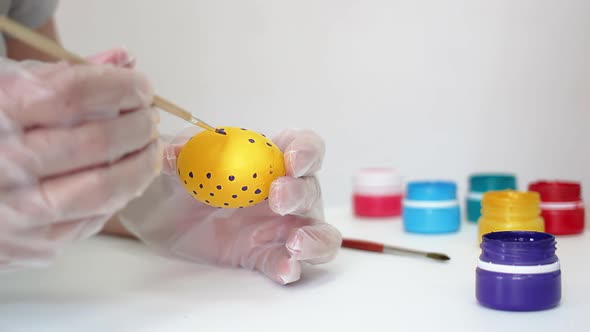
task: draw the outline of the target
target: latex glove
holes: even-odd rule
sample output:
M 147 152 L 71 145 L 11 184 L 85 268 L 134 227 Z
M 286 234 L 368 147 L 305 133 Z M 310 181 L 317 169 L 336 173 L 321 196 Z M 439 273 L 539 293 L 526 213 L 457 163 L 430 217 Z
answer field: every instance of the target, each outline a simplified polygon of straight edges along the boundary
M 302 262 L 316 264 L 328 262 L 334 258 L 341 244 L 341 235 L 337 229 L 324 222 L 320 186 L 314 174 L 320 169 L 324 153 L 324 142 L 315 134 L 309 131 L 289 130 L 282 133 L 272 141 L 284 152 L 287 174 L 272 183 L 268 200 L 251 207 L 240 209 L 219 209 L 200 203 L 185 191 L 176 175 L 176 158 L 183 144 L 190 136 L 168 146 L 165 151 L 168 159 L 164 164 L 164 171 L 149 188 L 144 196 L 132 202 L 118 216 L 125 227 L 144 242 L 162 253 L 192 261 L 213 263 L 258 270 L 273 280 L 282 284 L 294 282 L 300 278 Z
M 132 64 L 131 59 L 120 49 L 94 56 L 91 61 L 104 63 L 92 65 L 73 65 L 61 63 L 16 62 L 0 58 L 0 270 L 45 265 L 68 244 L 96 233 L 111 216 L 144 191 L 161 170 L 162 151 L 157 140 L 157 112 L 150 108 L 152 92 L 148 81 L 136 71 L 117 67 Z

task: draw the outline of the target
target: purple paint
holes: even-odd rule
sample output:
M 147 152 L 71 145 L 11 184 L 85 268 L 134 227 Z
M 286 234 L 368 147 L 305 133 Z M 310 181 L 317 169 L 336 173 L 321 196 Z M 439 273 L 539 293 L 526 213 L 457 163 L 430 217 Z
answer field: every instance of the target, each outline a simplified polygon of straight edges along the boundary
M 547 233 L 526 231 L 503 231 L 484 234 L 481 246 L 482 250 L 476 271 L 476 297 L 480 304 L 493 309 L 513 311 L 533 311 L 549 309 L 558 305 L 561 298 L 561 274 L 558 258 L 555 254 L 555 237 Z

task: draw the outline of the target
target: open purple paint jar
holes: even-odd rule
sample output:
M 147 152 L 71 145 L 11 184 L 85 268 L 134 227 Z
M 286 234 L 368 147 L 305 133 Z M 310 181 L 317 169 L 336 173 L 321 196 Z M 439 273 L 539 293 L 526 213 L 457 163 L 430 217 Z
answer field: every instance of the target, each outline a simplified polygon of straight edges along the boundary
M 533 311 L 549 309 L 558 305 L 561 298 L 561 273 L 559 260 L 555 253 L 556 249 L 555 237 L 548 233 L 528 231 L 501 231 L 484 234 L 481 246 L 481 252 L 476 271 L 476 297 L 481 305 L 494 309 L 512 311 Z

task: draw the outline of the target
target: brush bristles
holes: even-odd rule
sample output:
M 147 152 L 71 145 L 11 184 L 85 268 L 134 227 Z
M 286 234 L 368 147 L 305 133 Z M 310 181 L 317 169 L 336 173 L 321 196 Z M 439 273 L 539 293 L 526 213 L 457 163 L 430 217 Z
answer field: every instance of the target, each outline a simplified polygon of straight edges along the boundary
M 428 253 L 427 252 L 426 257 L 434 259 L 443 261 L 450 260 L 450 257 L 444 254 L 436 253 Z

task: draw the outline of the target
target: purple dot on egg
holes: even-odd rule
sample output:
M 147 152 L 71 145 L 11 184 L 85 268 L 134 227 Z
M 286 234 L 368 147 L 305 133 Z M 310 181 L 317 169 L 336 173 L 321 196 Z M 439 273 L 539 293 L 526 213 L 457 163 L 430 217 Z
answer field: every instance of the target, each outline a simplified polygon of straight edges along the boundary
M 196 195 L 197 195 L 197 192 L 193 190 L 193 194 Z
M 272 147 L 272 144 L 271 144 L 267 142 L 266 145 L 270 147 Z
M 209 204 L 211 202 L 209 200 L 205 200 L 205 202 Z
M 216 133 L 224 135 L 228 135 L 227 134 L 224 129 L 225 128 L 218 128 L 217 130 L 216 128 Z
M 251 143 L 255 143 L 255 140 L 250 138 L 248 141 Z
M 261 192 L 261 190 L 260 189 L 256 189 L 255 192 L 255 194 L 260 194 Z
M 249 200 L 249 203 L 253 203 L 254 201 L 253 200 Z
M 254 173 L 253 176 L 253 178 L 257 178 L 257 173 Z
M 221 191 L 222 187 L 221 185 L 217 185 L 216 187 L 219 191 L 220 189 Z
M 201 189 L 203 189 L 203 184 L 200 184 L 199 187 Z
M 207 173 L 206 176 L 209 180 L 211 177 L 211 173 Z
M 231 175 L 228 177 L 229 181 L 234 181 L 235 180 L 235 176 Z
M 193 176 L 192 170 L 190 173 L 189 171 L 189 177 L 192 178 L 193 178 L 194 174 Z
M 238 196 L 239 195 L 234 195 L 236 194 L 232 195 L 232 198 L 236 199 Z
M 224 203 L 224 206 L 229 206 L 229 203 Z
M 212 193 L 208 194 L 212 197 L 214 196 L 214 193 Z
M 243 190 L 241 191 L 247 191 L 248 189 L 248 187 L 247 186 L 243 186 L 241 189 Z

